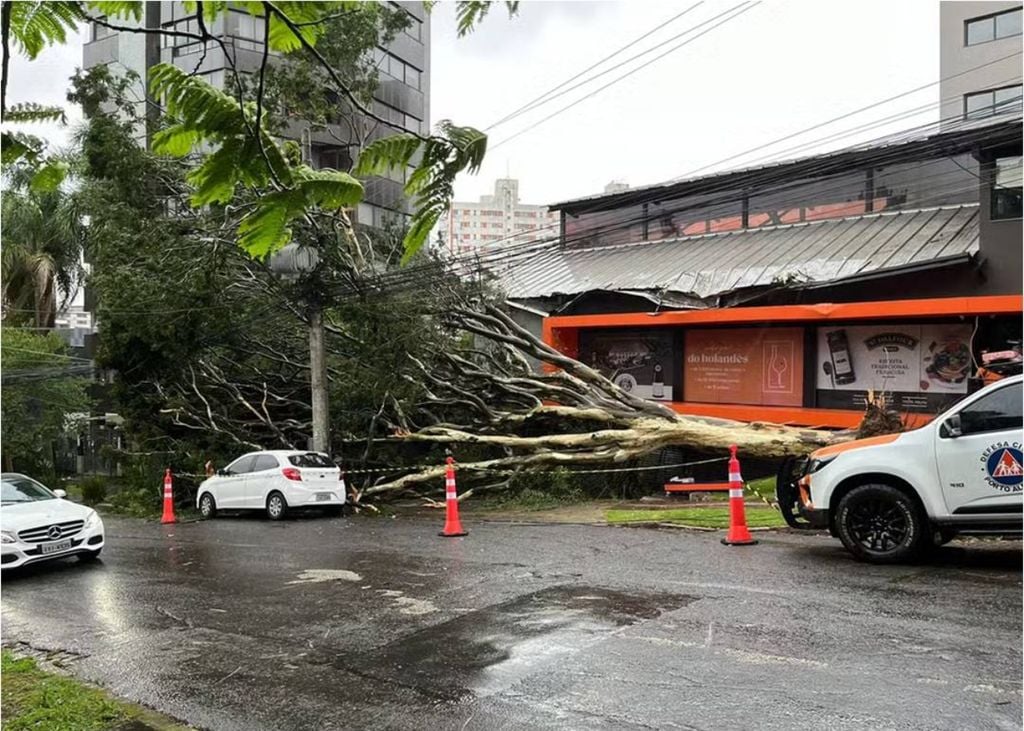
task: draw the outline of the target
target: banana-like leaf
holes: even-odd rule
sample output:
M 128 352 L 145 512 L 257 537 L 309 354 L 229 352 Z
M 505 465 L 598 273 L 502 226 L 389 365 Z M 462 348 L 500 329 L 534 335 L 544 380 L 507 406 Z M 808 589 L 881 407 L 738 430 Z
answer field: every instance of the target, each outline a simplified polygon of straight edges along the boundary
M 60 161 L 51 161 L 38 169 L 32 177 L 30 184 L 30 188 L 33 192 L 40 193 L 53 191 L 61 184 L 66 177 L 69 171 L 69 166 L 66 162 Z
M 37 138 L 22 133 L 5 131 L 0 136 L 0 147 L 3 151 L 0 155 L 0 164 L 7 166 L 23 158 L 31 161 L 37 159 L 44 149 L 44 143 Z

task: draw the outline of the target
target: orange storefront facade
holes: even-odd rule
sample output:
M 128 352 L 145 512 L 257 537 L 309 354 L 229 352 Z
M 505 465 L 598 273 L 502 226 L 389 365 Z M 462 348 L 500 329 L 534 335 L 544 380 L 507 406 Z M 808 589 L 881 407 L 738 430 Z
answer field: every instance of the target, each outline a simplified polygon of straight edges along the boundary
M 557 316 L 543 319 L 542 338 L 558 350 L 601 369 L 621 387 L 667 404 L 682 414 L 838 428 L 857 426 L 863 413 L 865 395 L 870 391 L 886 392 L 911 424 L 922 424 L 973 389 L 978 351 L 998 346 L 1003 332 L 1019 329 L 1022 309 L 1021 295 L 999 295 L 715 309 Z

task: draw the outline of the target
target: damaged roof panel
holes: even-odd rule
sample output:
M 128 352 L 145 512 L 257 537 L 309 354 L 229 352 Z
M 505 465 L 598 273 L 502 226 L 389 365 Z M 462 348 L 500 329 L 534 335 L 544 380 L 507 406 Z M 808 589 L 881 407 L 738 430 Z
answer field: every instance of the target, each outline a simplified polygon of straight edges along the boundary
M 636 290 L 669 292 L 704 299 L 739 289 L 787 282 L 818 283 L 889 269 L 928 263 L 936 259 L 977 253 L 979 228 L 978 204 L 966 205 L 880 213 L 840 219 L 766 227 L 640 243 L 584 249 L 563 249 L 555 242 L 538 250 L 534 256 L 503 268 L 499 262 L 493 267 L 511 299 L 577 294 L 593 290 Z

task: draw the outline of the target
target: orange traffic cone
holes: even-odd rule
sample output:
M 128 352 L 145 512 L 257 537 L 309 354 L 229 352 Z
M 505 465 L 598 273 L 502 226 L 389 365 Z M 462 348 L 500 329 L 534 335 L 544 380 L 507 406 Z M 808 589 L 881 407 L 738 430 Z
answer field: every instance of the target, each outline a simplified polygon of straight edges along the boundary
M 446 461 L 447 465 L 445 481 L 446 489 L 446 522 L 443 530 L 439 535 L 443 537 L 459 537 L 469 534 L 462 528 L 459 516 L 454 467 L 454 460 L 450 455 Z
M 173 486 L 171 470 L 168 468 L 165 473 L 164 480 L 164 492 L 163 513 L 161 523 L 165 524 L 177 522 L 174 512 L 173 497 Z
M 730 526 L 726 537 L 721 542 L 726 545 L 752 545 L 757 543 L 750 533 L 746 524 L 743 491 L 743 483 L 737 453 L 737 446 L 733 444 L 730 448 L 731 456 L 729 462 L 729 468 Z

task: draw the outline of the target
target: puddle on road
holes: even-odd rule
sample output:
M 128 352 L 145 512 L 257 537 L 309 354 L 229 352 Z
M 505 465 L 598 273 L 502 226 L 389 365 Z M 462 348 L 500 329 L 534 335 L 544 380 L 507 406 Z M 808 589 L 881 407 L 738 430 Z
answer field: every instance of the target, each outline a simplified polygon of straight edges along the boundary
M 313 583 L 321 583 L 333 581 L 339 581 L 358 582 L 362 580 L 361 575 L 351 571 L 346 570 L 324 569 L 309 569 L 301 572 L 295 580 L 286 582 L 287 585 L 291 585 Z
M 546 664 L 599 642 L 615 630 L 689 604 L 695 597 L 676 594 L 631 594 L 595 587 L 559 586 L 525 595 L 423 630 L 356 659 L 337 658 L 361 674 L 383 677 L 443 699 L 460 700 L 470 695 L 488 695 L 511 685 Z

